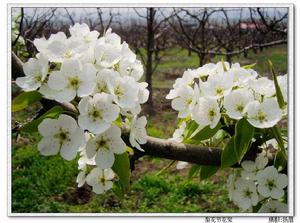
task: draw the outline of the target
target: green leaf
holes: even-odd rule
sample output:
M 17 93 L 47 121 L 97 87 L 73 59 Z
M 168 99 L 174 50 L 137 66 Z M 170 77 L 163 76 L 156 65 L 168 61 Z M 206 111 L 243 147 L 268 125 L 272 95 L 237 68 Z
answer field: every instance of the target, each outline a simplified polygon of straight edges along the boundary
M 222 152 L 221 159 L 221 169 L 226 168 L 231 166 L 238 162 L 238 161 L 235 154 L 234 139 L 234 137 L 231 137 L 227 144 Z
M 201 129 L 200 131 L 194 133 L 197 133 L 195 134 L 193 133 L 190 137 L 190 139 L 196 140 L 200 142 L 200 141 L 208 139 L 214 136 L 221 127 L 220 121 L 215 128 L 211 129 L 210 126 L 207 126 Z
M 190 180 L 200 171 L 201 165 L 193 164 L 189 171 L 188 175 L 188 179 Z
M 200 169 L 200 180 L 203 180 L 208 178 L 215 174 L 217 172 L 219 168 L 218 166 L 210 166 L 202 165 Z
M 21 128 L 20 129 L 21 132 L 29 132 L 27 133 L 33 132 L 37 132 L 38 130 L 38 126 L 44 119 L 49 118 L 53 119 L 57 119 L 62 112 L 63 112 L 63 109 L 59 106 L 54 106 L 44 114 L 38 118 L 25 125 Z
M 130 164 L 128 154 L 129 153 L 125 152 L 122 154 L 115 154 L 115 161 L 112 167 L 112 169 L 116 174 L 118 176 L 121 183 L 124 189 L 128 188 L 130 185 Z
M 42 99 L 42 95 L 39 92 L 35 91 L 31 91 L 29 92 L 23 92 L 14 98 L 12 102 L 12 112 L 16 112 L 21 110 L 27 107 L 31 104 Z
M 255 63 L 251 64 L 243 66 L 242 67 L 242 68 L 247 69 L 251 69 L 257 64 Z
M 113 190 L 113 191 L 119 199 L 123 199 L 124 197 L 124 189 L 121 182 L 119 181 L 115 181 L 117 182 L 114 182 L 112 190 Z
M 249 124 L 247 120 L 243 118 L 244 119 L 240 119 L 236 124 L 235 128 L 234 145 L 234 149 L 237 161 L 240 163 L 244 156 L 248 150 L 250 144 L 254 134 L 254 127 L 250 124 Z
M 183 136 L 184 134 L 184 139 L 186 139 L 190 138 L 190 137 L 196 130 L 199 126 L 195 121 L 192 121 L 188 122 L 184 131 Z
M 281 170 L 285 169 L 287 162 L 286 158 L 285 157 L 283 152 L 282 151 L 278 151 L 275 156 L 274 161 L 274 166 L 277 168 L 278 172 L 283 171 Z
M 272 62 L 269 59 L 268 61 L 269 65 L 273 78 L 276 91 L 277 100 L 280 108 L 283 109 L 285 106 L 285 102 L 279 85 L 277 78 Z
M 262 202 L 260 202 L 255 206 L 253 206 L 253 213 L 258 213 L 258 212 L 262 205 Z
M 273 135 L 275 138 L 279 146 L 280 150 L 282 153 L 282 154 L 287 161 L 287 156 L 285 148 L 283 139 L 280 131 L 278 127 L 276 125 L 271 128 Z
M 227 133 L 222 129 L 219 129 L 213 137 L 212 139 L 213 145 L 214 146 L 216 146 L 216 148 L 219 144 L 223 142 L 225 137 L 226 137 Z

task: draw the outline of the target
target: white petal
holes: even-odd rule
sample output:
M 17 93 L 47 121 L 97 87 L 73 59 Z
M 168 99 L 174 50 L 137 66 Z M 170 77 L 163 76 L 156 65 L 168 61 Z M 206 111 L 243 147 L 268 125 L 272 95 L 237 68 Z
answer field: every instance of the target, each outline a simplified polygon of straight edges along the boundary
M 64 159 L 69 161 L 74 159 L 76 157 L 78 150 L 78 146 L 77 148 L 71 143 L 63 143 L 62 147 L 61 148 L 60 153 L 61 155 Z
M 78 120 L 79 125 L 82 129 L 86 130 L 86 129 L 90 131 L 95 134 L 100 134 L 107 130 L 111 125 L 111 124 L 104 121 L 105 120 L 99 120 L 93 121 L 87 116 L 89 115 L 79 115 Z
M 38 130 L 40 134 L 46 137 L 51 137 L 55 134 L 56 134 L 59 129 L 59 127 L 58 123 L 56 119 L 44 119 L 38 126 Z
M 251 172 L 255 170 L 256 167 L 254 162 L 252 161 L 250 161 L 246 160 L 248 161 L 243 161 L 241 164 L 241 165 L 243 168 L 244 169 L 247 171 Z
M 117 116 L 118 117 L 120 110 L 118 106 L 113 104 L 112 103 L 109 107 L 105 108 L 104 107 L 105 111 L 103 115 L 104 119 L 108 122 L 112 122 L 112 121 L 116 120 Z
M 104 176 L 106 180 L 112 180 L 113 179 L 115 175 L 113 171 L 111 170 L 113 169 L 108 168 L 110 169 L 105 169 L 104 172 Z
M 106 181 L 104 187 L 105 192 L 106 191 L 112 188 L 113 186 L 113 182 L 111 181 Z
M 80 114 L 86 114 L 87 112 L 88 107 L 88 103 L 90 99 L 90 97 L 85 97 L 81 99 L 78 105 L 78 107 Z
M 76 59 L 68 59 L 70 60 L 65 60 L 62 64 L 61 68 L 61 72 L 65 75 L 69 76 L 70 75 L 78 75 L 81 71 L 82 69 L 80 61 Z
M 91 186 L 98 184 L 98 178 L 102 176 L 103 174 L 101 169 L 97 167 L 96 167 L 94 168 L 93 168 L 91 172 L 87 175 L 86 180 L 87 184 Z
M 67 130 L 71 133 L 75 132 L 76 130 L 77 132 L 78 126 L 75 120 L 75 119 L 68 115 L 63 114 L 59 116 L 58 120 L 57 120 L 59 125 L 63 128 Z
M 48 82 L 47 82 L 49 87 L 55 90 L 60 90 L 64 89 L 67 85 L 68 84 L 66 78 L 61 72 L 57 71 L 53 71 L 50 75 L 49 78 Z
M 98 167 L 102 169 L 106 169 L 112 167 L 113 164 L 115 159 L 112 151 L 107 151 L 99 150 L 96 154 L 95 160 Z
M 271 197 L 275 199 L 278 199 L 284 196 L 284 191 L 281 189 L 277 188 L 273 188 L 270 194 Z
M 288 179 L 287 175 L 283 174 L 279 174 L 276 180 L 276 185 L 280 188 L 285 188 L 288 184 Z
M 257 189 L 260 194 L 265 197 L 269 197 L 271 194 L 271 192 L 268 187 L 264 186 L 258 185 Z
M 104 187 L 102 185 L 98 184 L 94 185 L 93 186 L 93 192 L 95 192 L 97 194 L 103 194 L 104 192 Z
M 59 102 L 69 102 L 74 99 L 76 95 L 76 91 L 72 89 L 65 89 L 63 90 L 58 92 L 54 95 L 54 99 Z
M 50 138 L 43 138 L 38 144 L 38 148 L 41 154 L 45 156 L 56 155 L 59 151 L 60 146 L 58 141 Z
M 86 148 L 86 152 L 87 158 L 91 159 L 92 158 L 95 156 L 96 152 L 96 144 L 94 140 L 92 139 L 90 139 L 87 143 Z
M 85 174 L 85 172 L 84 171 L 80 171 L 76 179 L 77 184 L 78 182 L 78 187 L 82 187 L 83 186 L 85 182 L 85 177 L 86 179 Z
M 120 138 L 118 139 L 114 139 L 114 142 L 113 140 L 111 148 L 113 152 L 117 154 L 121 154 L 125 152 L 126 150 L 126 145 L 122 139 Z
M 176 99 L 172 100 L 171 104 L 172 108 L 178 111 L 182 110 L 183 107 L 185 107 L 185 104 L 183 99 L 179 97 L 180 98 L 174 98 Z

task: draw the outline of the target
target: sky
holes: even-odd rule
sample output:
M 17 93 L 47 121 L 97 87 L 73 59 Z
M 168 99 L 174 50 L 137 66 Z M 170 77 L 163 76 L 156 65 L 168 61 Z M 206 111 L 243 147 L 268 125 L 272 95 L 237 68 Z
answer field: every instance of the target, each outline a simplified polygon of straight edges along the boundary
M 145 16 L 146 12 L 145 8 L 136 8 L 136 11 L 132 8 L 103 8 L 102 6 L 103 16 L 104 20 L 109 18 L 109 12 L 112 12 L 114 14 L 119 14 L 118 21 L 125 22 L 132 20 L 140 19 L 136 12 L 137 11 L 140 15 Z M 98 17 L 96 8 L 68 8 L 68 11 L 72 16 L 76 23 L 77 22 L 84 18 L 97 19 Z M 266 8 L 270 17 L 277 16 L 281 14 L 282 15 L 287 12 L 287 8 Z M 65 8 L 58 8 L 55 14 L 57 19 L 68 22 L 69 19 L 66 12 Z M 240 14 L 240 8 L 229 8 L 228 16 L 230 19 L 234 19 L 239 18 Z M 35 8 L 24 8 L 25 15 L 30 16 L 34 15 Z M 248 8 L 243 8 L 243 15 L 244 19 L 249 18 L 250 13 Z M 167 15 L 173 11 L 173 8 L 161 8 L 162 12 Z M 37 14 L 42 14 L 50 8 L 39 8 Z M 214 14 L 215 19 L 222 19 L 223 15 L 221 14 Z M 190 11 L 199 11 L 199 8 L 189 8 Z M 158 20 L 163 17 L 158 13 Z

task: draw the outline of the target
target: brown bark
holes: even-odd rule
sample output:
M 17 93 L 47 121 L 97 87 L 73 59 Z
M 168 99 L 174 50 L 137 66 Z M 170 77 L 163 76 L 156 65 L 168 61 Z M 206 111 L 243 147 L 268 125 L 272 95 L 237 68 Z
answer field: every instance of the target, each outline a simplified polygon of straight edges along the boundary
M 153 60 L 154 46 L 154 23 L 155 9 L 153 8 L 148 8 L 147 11 L 147 49 L 146 68 L 146 74 L 145 79 L 148 84 L 149 96 L 146 107 L 146 111 L 149 115 L 153 113 L 153 101 L 152 94 L 153 96 L 152 84 L 153 64 L 152 65 Z

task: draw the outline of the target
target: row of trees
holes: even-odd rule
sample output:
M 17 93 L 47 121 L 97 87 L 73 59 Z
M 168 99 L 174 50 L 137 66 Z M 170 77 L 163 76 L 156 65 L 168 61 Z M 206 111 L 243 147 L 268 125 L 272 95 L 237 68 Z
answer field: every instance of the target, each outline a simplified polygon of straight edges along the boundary
M 136 16 L 126 17 L 114 9 L 104 8 L 96 8 L 92 14 L 90 9 L 86 14 L 82 8 L 80 16 L 70 9 L 66 8 L 49 8 L 47 9 L 34 9 L 27 13 L 22 8 L 19 21 L 20 25 L 19 33 L 25 41 L 26 51 L 32 56 L 35 52 L 32 40 L 38 37 L 45 36 L 58 31 L 63 31 L 67 32 L 67 27 L 77 22 L 85 22 L 93 29 L 97 30 L 103 33 L 108 27 L 112 27 L 114 32 L 118 33 L 133 49 L 140 56 L 145 68 L 145 78 L 149 85 L 150 96 L 148 102 L 148 112 L 151 113 L 152 103 L 152 77 L 166 50 L 175 47 L 187 48 L 188 56 L 193 52 L 198 56 L 200 66 L 210 61 L 210 59 L 217 55 L 221 55 L 225 57 L 227 61 L 231 62 L 233 56 L 241 54 L 246 57 L 251 49 L 256 52 L 270 46 L 287 43 L 287 29 L 288 13 L 282 9 L 272 8 L 176 8 L 142 8 L 132 9 L 132 13 Z M 16 40 L 12 44 L 16 44 Z

